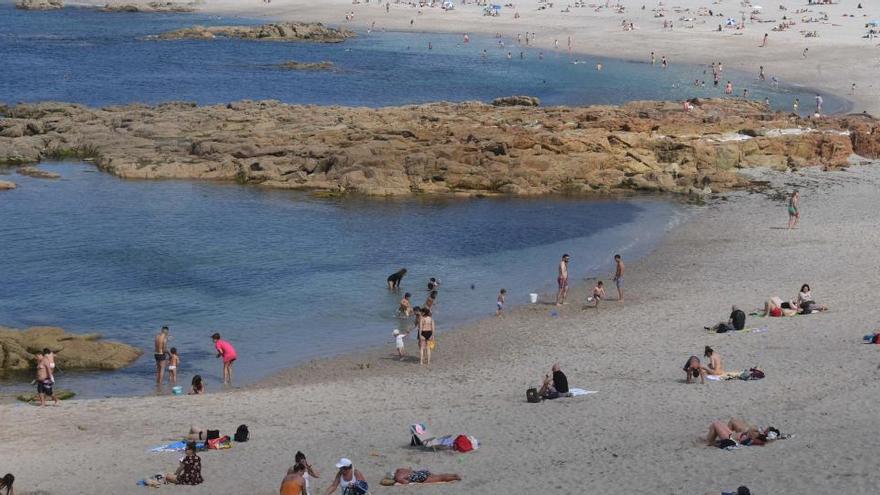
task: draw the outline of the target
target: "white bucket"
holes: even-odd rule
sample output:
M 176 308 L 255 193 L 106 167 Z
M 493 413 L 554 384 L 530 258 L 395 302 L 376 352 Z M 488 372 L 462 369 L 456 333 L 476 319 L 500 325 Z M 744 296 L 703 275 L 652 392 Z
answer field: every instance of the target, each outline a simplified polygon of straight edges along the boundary
M 533 304 L 537 303 L 538 299 L 538 294 L 536 293 L 529 293 L 530 301 Z

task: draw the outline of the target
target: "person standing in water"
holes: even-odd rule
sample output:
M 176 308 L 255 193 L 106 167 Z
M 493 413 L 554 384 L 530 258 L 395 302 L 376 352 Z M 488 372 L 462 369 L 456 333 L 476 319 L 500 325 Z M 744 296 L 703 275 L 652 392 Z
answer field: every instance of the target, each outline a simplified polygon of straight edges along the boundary
M 402 268 L 391 275 L 387 278 L 387 282 L 389 290 L 395 290 L 400 288 L 400 284 L 403 278 L 407 272 L 407 268 Z
M 496 300 L 496 317 L 501 317 L 503 309 L 506 297 L 506 289 L 502 288 L 499 293 Z
M 156 364 L 156 383 L 161 384 L 163 380 L 165 368 L 165 364 L 168 359 L 168 354 L 166 349 L 169 331 L 170 331 L 167 326 L 163 326 L 158 334 L 156 335 L 154 343 L 154 357 Z
M 558 275 L 557 280 L 558 290 L 556 298 L 556 305 L 559 306 L 565 304 L 565 300 L 568 290 L 568 264 L 570 260 L 570 256 L 564 253 L 558 267 Z
M 615 265 L 615 275 L 613 279 L 616 285 L 618 293 L 618 299 L 621 303 L 624 301 L 623 290 L 623 280 L 624 276 L 625 266 L 622 260 L 621 255 L 615 253 L 614 257 Z
M 222 340 L 219 333 L 216 333 L 211 336 L 217 351 L 217 358 L 223 358 L 223 384 L 231 384 L 232 378 L 232 365 L 237 358 L 236 352 L 233 346 L 228 341 Z
M 421 317 L 419 321 L 419 338 L 420 360 L 420 365 L 426 364 L 430 365 L 432 348 L 435 337 L 435 324 L 430 310 L 426 308 L 422 308 Z
M 398 311 L 398 315 L 403 316 L 410 316 L 412 313 L 412 308 L 410 300 L 411 294 L 408 292 L 404 294 L 402 301 L 400 301 Z
M 795 98 L 794 102 L 793 103 L 793 109 L 794 113 L 798 113 L 799 109 L 799 98 Z
M 800 215 L 799 210 L 799 192 L 795 189 L 791 194 L 789 201 L 788 208 L 789 219 L 788 226 L 789 230 L 796 228 L 798 224 Z

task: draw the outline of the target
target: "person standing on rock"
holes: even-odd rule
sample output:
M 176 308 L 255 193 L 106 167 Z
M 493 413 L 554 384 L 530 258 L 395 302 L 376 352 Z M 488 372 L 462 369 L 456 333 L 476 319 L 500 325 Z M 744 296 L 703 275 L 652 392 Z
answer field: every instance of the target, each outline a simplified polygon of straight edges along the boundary
M 568 264 L 570 260 L 570 256 L 564 253 L 558 267 L 558 275 L 557 280 L 558 290 L 556 298 L 556 305 L 559 306 L 565 304 L 565 300 L 568 290 Z
M 618 301 L 622 302 L 624 301 L 623 290 L 623 280 L 624 276 L 625 266 L 622 260 L 621 255 L 615 253 L 614 257 L 615 265 L 615 275 L 613 279 L 616 285 L 618 293 Z
M 161 384 L 163 380 L 166 361 L 168 360 L 167 345 L 169 330 L 168 326 L 163 326 L 155 338 L 154 358 L 156 362 L 156 383 Z
M 216 333 L 211 336 L 217 351 L 217 358 L 223 358 L 223 381 L 224 385 L 231 384 L 232 376 L 232 364 L 237 358 L 237 354 L 233 346 L 228 341 L 222 340 L 219 333 Z

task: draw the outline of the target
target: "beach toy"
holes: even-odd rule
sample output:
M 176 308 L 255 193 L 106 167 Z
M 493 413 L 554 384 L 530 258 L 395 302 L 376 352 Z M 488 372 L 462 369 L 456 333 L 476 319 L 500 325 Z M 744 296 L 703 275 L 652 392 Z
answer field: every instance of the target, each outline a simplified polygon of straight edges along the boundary
M 172 391 L 173 395 L 181 395 L 183 394 L 183 390 L 182 386 L 174 386 L 173 388 L 172 386 Z
M 538 299 L 538 294 L 536 293 L 531 293 L 529 294 L 530 302 L 533 304 L 537 303 Z

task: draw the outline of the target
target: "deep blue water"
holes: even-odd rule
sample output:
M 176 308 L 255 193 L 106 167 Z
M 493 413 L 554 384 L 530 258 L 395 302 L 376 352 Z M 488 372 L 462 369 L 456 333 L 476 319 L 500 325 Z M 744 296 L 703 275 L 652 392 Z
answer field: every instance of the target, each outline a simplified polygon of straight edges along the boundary
M 296 362 L 388 342 L 391 351 L 391 331 L 402 323 L 394 314 L 400 296 L 385 289 L 385 277 L 403 266 L 409 270 L 403 285 L 417 306 L 425 301 L 427 280 L 433 276 L 443 281 L 435 312 L 440 335 L 461 323 L 492 314 L 498 289 L 506 287 L 510 304 L 526 304 L 529 292 L 553 292 L 558 259 L 563 252 L 573 253 L 572 275 L 610 274 L 615 251 L 631 260 L 646 253 L 684 213 L 669 202 L 645 199 L 594 201 L 560 198 L 528 199 L 315 199 L 305 194 L 233 185 L 179 181 L 124 181 L 97 171 L 88 164 L 42 164 L 64 176 L 59 180 L 42 180 L 15 175 L 2 177 L 20 186 L 0 196 L 0 323 L 9 326 L 58 325 L 74 331 L 92 331 L 148 349 L 137 365 L 115 374 L 115 379 L 94 380 L 96 374 L 61 374 L 58 385 L 91 395 L 141 393 L 152 390 L 152 340 L 159 326 L 168 324 L 183 359 L 182 378 L 188 381 L 195 372 L 203 375 L 216 390 L 221 366 L 213 356 L 210 335 L 217 330 L 237 346 L 239 383 L 250 381 Z
M 167 14 L 105 13 L 76 7 L 47 12 L 16 11 L 9 0 L 0 0 L 0 47 L 3 69 L 0 73 L 0 102 L 55 100 L 97 105 L 183 100 L 206 104 L 248 99 L 274 99 L 294 103 L 382 106 L 437 101 L 485 100 L 515 94 L 539 96 L 545 104 L 622 103 L 636 99 L 682 99 L 690 97 L 723 96 L 723 87 L 711 88 L 711 72 L 705 76 L 703 67 L 673 64 L 666 71 L 649 64 L 580 56 L 571 57 L 562 52 L 537 50 L 516 46 L 515 39 L 505 39 L 503 48 L 491 37 L 474 37 L 465 45 L 459 35 L 372 32 L 340 44 L 285 43 L 226 40 L 202 41 L 147 41 L 145 36 L 197 24 L 208 25 L 254 23 L 262 22 L 243 19 L 223 19 L 203 14 Z M 807 89 L 782 88 L 775 91 L 755 75 L 726 70 L 722 83 L 731 79 L 738 94 L 747 87 L 755 100 L 769 97 L 773 105 L 790 111 L 793 98 L 800 97 L 802 110 L 808 110 L 815 94 Z M 286 71 L 272 66 L 288 60 L 308 62 L 330 60 L 339 68 L 331 72 Z M 825 95 L 825 109 L 830 112 L 844 109 L 844 101 Z M 694 79 L 708 80 L 706 89 L 692 87 Z M 605 66 L 600 73 L 594 68 L 599 61 Z

